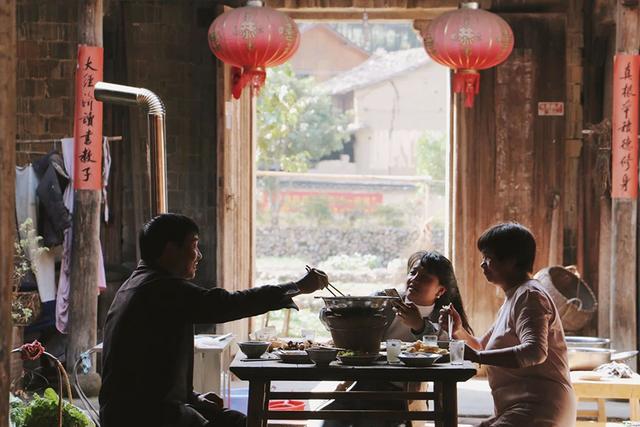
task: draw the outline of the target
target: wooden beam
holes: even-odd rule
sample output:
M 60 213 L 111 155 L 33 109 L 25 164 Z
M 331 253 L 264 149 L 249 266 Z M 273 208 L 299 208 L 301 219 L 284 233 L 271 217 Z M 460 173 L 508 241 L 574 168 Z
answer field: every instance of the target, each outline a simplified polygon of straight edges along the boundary
M 1 255 L 0 260 L 0 426 L 9 426 L 9 420 L 10 354 L 12 347 L 12 331 L 11 308 L 15 220 L 15 151 L 16 115 L 16 0 L 8 0 L 0 2 L 0 251 Z
M 66 354 L 66 361 L 67 367 L 72 366 L 82 352 L 89 350 L 96 344 L 97 326 L 97 295 L 100 241 L 100 210 L 101 192 L 92 190 L 76 190 L 74 197 L 73 230 L 71 262 L 69 308 L 69 341 Z M 83 0 L 78 3 L 79 20 L 78 25 L 79 44 L 98 46 L 103 46 L 102 22 L 103 16 L 103 0 Z
M 361 22 L 363 19 L 364 9 L 279 9 L 294 19 L 301 21 L 322 21 Z M 369 21 L 419 20 L 431 20 L 443 13 L 455 9 L 453 8 L 423 9 L 367 9 L 366 12 Z
M 427 9 L 450 8 L 457 8 L 459 4 L 459 0 L 266 0 L 265 5 L 272 8 L 283 9 L 314 9 L 318 10 L 327 9 L 346 9 L 355 8 L 361 10 L 365 8 L 370 9 L 391 9 L 395 8 L 406 9 Z
M 637 294 L 637 249 L 636 245 L 637 199 L 630 199 L 614 198 L 612 202 L 611 251 L 611 295 L 609 308 L 612 348 L 630 350 L 637 350 L 637 310 L 636 306 Z M 637 7 L 633 8 L 622 6 L 618 0 L 616 16 L 616 53 L 637 54 L 640 47 L 640 11 Z M 638 144 L 636 139 L 632 144 Z

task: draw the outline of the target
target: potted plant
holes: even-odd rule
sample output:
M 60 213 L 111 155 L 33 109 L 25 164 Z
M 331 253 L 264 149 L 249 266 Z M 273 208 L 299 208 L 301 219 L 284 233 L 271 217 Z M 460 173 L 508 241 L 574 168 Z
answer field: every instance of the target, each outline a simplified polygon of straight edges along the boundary
M 40 301 L 38 291 L 20 292 L 20 285 L 26 277 L 35 277 L 36 269 L 32 261 L 36 257 L 49 250 L 45 247 L 39 247 L 42 237 L 37 235 L 31 218 L 27 218 L 20 226 L 20 235 L 14 245 L 14 270 L 12 284 L 12 318 L 14 326 L 26 326 L 36 319 L 39 314 L 40 308 Z

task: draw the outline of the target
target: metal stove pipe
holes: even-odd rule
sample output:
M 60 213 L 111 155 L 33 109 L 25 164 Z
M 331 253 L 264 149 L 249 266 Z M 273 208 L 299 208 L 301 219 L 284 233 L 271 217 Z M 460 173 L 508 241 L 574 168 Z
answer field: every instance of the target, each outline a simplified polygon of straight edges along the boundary
M 95 86 L 94 95 L 96 100 L 104 102 L 127 105 L 137 105 L 145 107 L 148 111 L 147 140 L 150 152 L 151 170 L 151 185 L 152 217 L 168 211 L 166 169 L 166 127 L 165 118 L 166 112 L 162 100 L 154 93 L 147 89 L 102 82 L 98 82 Z

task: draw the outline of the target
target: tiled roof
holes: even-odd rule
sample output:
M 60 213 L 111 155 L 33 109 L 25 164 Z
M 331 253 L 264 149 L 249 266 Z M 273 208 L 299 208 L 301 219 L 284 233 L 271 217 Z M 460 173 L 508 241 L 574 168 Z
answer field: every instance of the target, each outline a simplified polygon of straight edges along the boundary
M 418 68 L 425 65 L 431 61 L 423 48 L 410 49 L 391 52 L 376 52 L 369 59 L 353 69 L 344 72 L 323 83 L 322 90 L 333 95 L 342 94 L 387 80 L 398 75 Z

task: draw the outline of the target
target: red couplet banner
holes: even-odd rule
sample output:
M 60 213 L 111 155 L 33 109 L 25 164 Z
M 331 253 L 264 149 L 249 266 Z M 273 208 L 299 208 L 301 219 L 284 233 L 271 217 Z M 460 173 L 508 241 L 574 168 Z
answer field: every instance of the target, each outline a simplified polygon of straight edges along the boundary
M 94 46 L 80 45 L 78 51 L 78 59 L 76 72 L 75 95 L 74 135 L 75 143 L 74 182 L 74 189 L 87 190 L 102 190 L 102 149 L 103 115 L 103 104 L 95 100 L 94 93 L 94 87 L 96 83 L 103 80 L 103 48 Z
M 612 198 L 637 199 L 638 181 L 638 99 L 640 67 L 640 55 L 617 54 L 614 59 L 612 121 Z

